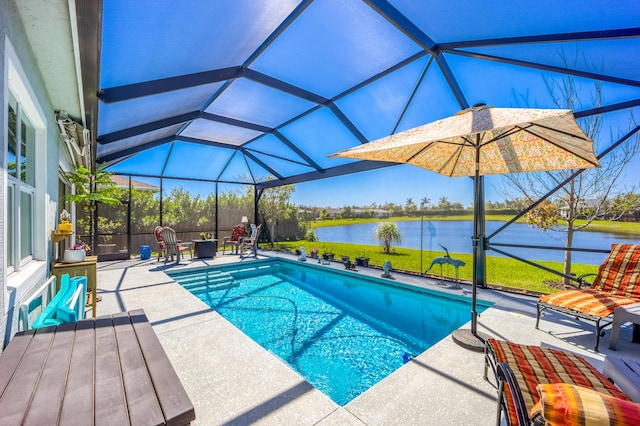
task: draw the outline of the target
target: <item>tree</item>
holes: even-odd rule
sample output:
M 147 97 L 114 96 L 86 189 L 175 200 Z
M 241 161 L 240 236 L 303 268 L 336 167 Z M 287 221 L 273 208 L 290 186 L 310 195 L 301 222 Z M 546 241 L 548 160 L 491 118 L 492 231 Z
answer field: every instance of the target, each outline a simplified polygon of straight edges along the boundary
M 387 222 L 385 223 L 381 223 L 375 228 L 374 232 L 374 236 L 380 243 L 384 248 L 384 253 L 390 253 L 391 244 L 399 244 L 401 241 L 401 234 L 396 224 Z
M 428 207 L 430 203 L 430 199 L 427 197 L 423 197 L 420 202 L 420 210 L 422 211 L 424 211 L 429 208 Z
M 451 204 L 447 197 L 446 196 L 442 196 L 439 200 L 438 204 L 438 208 L 441 210 L 448 210 L 451 208 Z
M 342 213 L 341 213 L 343 218 L 352 218 L 353 216 L 353 210 L 351 206 L 345 206 L 342 211 Z
M 417 211 L 417 207 L 415 203 L 413 202 L 412 198 L 407 198 L 407 200 L 405 206 L 405 213 L 407 214 L 411 214 L 416 212 Z
M 611 206 L 610 211 L 613 220 L 617 220 L 626 214 L 630 212 L 634 212 L 640 209 L 640 195 L 632 192 L 627 192 L 625 193 L 619 193 L 614 199 Z
M 82 166 L 77 166 L 75 170 L 63 173 L 65 177 L 74 187 L 74 193 L 66 195 L 62 198 L 66 201 L 74 203 L 90 213 L 86 218 L 87 223 L 76 224 L 79 226 L 86 229 L 90 237 L 90 247 L 94 247 L 94 216 L 97 203 L 101 203 L 111 206 L 117 206 L 121 204 L 120 199 L 123 191 L 119 188 L 111 178 L 112 173 L 104 171 L 106 164 L 102 164 L 96 168 L 93 172 Z
M 601 168 L 587 169 L 556 192 L 551 201 L 562 209 L 562 214 L 555 221 L 552 216 L 543 217 L 544 214 L 555 215 L 554 209 L 542 205 L 535 211 L 525 217 L 532 226 L 566 233 L 565 247 L 571 249 L 575 232 L 588 226 L 597 218 L 608 216 L 612 213 L 609 197 L 613 194 L 617 182 L 623 170 L 637 152 L 640 145 L 638 133 L 600 160 Z M 522 194 L 529 203 L 544 196 L 573 174 L 575 170 L 556 171 L 505 175 L 506 189 L 505 194 L 510 194 L 513 189 Z M 544 78 L 547 90 L 558 108 L 577 110 L 582 109 L 581 97 L 584 93 L 577 80 L 570 76 L 565 76 L 559 79 Z M 587 135 L 594 141 L 594 150 L 598 152 L 597 146 L 601 143 L 601 116 L 595 115 L 580 119 L 579 124 Z M 602 82 L 595 82 L 593 91 L 590 95 L 593 109 L 602 106 Z M 571 274 L 572 251 L 566 250 L 563 271 L 567 276 Z M 631 129 L 637 125 L 631 114 L 628 122 Z M 622 136 L 618 134 L 610 137 L 612 143 Z M 570 69 L 566 57 L 562 54 L 566 66 Z M 569 279 L 565 278 L 564 282 L 568 285 Z M 585 220 L 577 222 L 578 218 Z
M 259 210 L 265 221 L 271 225 L 271 244 L 273 245 L 275 237 L 277 223 L 295 216 L 296 210 L 295 206 L 290 201 L 291 197 L 296 188 L 292 185 L 284 185 L 265 189 L 262 194 L 258 203 Z M 267 178 L 268 181 L 274 178 Z

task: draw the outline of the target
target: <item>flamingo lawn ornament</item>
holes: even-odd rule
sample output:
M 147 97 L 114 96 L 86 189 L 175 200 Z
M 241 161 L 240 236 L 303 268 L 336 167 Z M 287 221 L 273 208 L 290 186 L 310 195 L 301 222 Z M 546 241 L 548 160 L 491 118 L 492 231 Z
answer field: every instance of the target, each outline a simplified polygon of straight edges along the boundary
M 454 266 L 456 273 L 456 287 L 460 288 L 457 282 L 459 279 L 459 266 L 465 266 L 466 264 L 465 262 L 459 259 L 452 258 L 449 253 L 447 248 L 439 244 L 445 251 L 447 255 L 434 258 L 429 268 L 425 272 L 426 275 L 432 267 L 437 264 L 440 265 L 441 275 L 441 282 L 443 278 L 443 273 L 442 264 L 448 264 Z

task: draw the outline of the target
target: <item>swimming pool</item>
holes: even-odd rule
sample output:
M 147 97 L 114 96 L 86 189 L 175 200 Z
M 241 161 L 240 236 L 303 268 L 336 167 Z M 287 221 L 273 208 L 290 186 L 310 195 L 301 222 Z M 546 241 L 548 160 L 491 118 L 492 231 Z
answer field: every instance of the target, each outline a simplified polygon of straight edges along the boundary
M 364 276 L 356 273 L 276 258 L 216 267 L 198 268 L 169 275 L 248 336 L 281 359 L 313 385 L 340 405 L 344 405 L 399 368 L 410 358 L 421 353 L 470 320 L 470 299 L 425 289 L 419 289 L 396 282 Z M 479 314 L 492 304 L 482 301 L 477 304 Z

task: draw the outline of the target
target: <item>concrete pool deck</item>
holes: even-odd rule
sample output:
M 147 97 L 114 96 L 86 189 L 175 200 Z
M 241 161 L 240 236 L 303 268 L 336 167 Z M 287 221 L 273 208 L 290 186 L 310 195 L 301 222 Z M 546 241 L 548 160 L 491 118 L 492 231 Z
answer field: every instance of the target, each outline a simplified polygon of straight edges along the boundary
M 97 308 L 98 316 L 143 308 L 195 407 L 196 415 L 195 425 L 403 425 L 407 424 L 436 425 L 490 425 L 495 423 L 496 389 L 483 376 L 484 355 L 461 348 L 449 336 L 418 356 L 345 406 L 340 406 L 316 389 L 274 355 L 264 349 L 166 275 L 165 272 L 240 261 L 237 255 L 219 255 L 214 259 L 196 260 L 185 259 L 178 265 L 153 259 L 98 263 L 98 294 L 103 297 Z M 479 317 L 479 330 L 499 339 L 571 350 L 584 356 L 601 371 L 605 354 L 640 360 L 640 345 L 631 343 L 631 326 L 623 326 L 616 351 L 608 350 L 610 331 L 600 341 L 600 352 L 591 351 L 594 342 L 593 325 L 576 321 L 567 316 L 550 312 L 542 318 L 539 331 L 535 329 L 535 298 L 491 290 L 478 289 L 478 298 L 496 303 Z M 435 280 L 394 273 L 396 279 L 405 283 L 471 297 L 469 285 L 454 289 Z M 359 274 L 380 275 L 381 270 L 359 267 Z M 336 263 L 326 267 L 344 269 L 343 265 Z M 260 258 L 273 254 L 261 251 Z

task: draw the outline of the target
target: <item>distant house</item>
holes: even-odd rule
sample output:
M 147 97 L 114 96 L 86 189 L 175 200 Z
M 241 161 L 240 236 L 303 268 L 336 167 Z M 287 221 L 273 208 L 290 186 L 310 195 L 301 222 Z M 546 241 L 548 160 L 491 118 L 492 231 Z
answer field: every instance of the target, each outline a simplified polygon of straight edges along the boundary
M 386 210 L 375 208 L 371 208 L 367 209 L 354 209 L 354 217 L 371 217 L 384 218 L 388 218 L 392 216 L 392 212 Z
M 297 216 L 299 220 L 304 220 L 311 217 L 312 212 L 311 210 L 303 209 L 299 209 L 297 212 Z
M 377 218 L 388 218 L 392 216 L 392 212 L 386 210 L 375 208 L 356 208 L 351 210 L 353 218 L 368 218 L 372 217 Z M 344 210 L 343 208 L 327 208 L 323 210 L 326 211 L 327 217 L 333 219 L 341 217 Z
M 160 187 L 143 182 L 137 180 L 131 179 L 131 184 L 136 190 L 141 191 L 148 191 L 156 193 L 160 191 Z M 129 189 L 129 178 L 126 176 L 115 175 L 111 175 L 111 180 L 115 183 L 118 188 L 125 189 Z
M 579 211 L 578 214 L 579 215 L 585 210 L 595 210 L 602 201 L 595 199 L 592 200 L 580 200 L 577 205 Z M 563 205 L 558 208 L 559 214 L 562 219 L 568 218 L 570 209 L 568 205 Z

